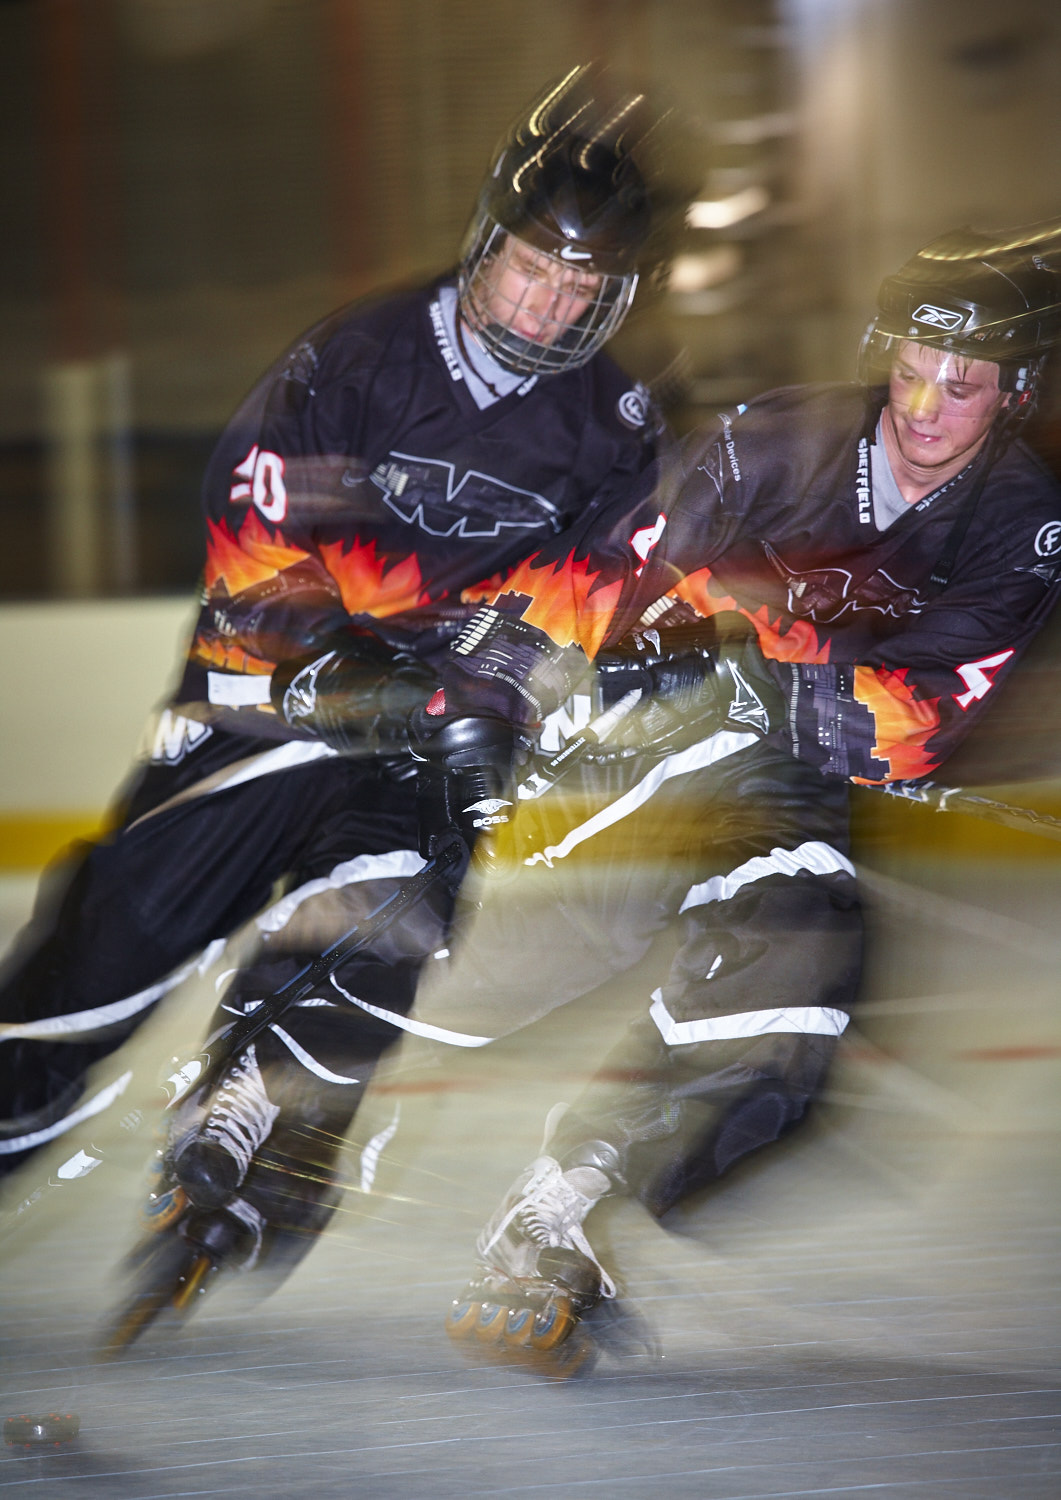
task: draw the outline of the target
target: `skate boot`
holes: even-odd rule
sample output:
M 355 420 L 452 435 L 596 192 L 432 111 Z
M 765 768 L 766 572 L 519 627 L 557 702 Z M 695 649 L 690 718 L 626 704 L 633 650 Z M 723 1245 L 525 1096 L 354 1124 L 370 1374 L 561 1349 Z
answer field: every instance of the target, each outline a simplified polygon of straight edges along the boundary
M 226 1204 L 242 1185 L 256 1151 L 268 1137 L 280 1109 L 269 1100 L 253 1043 L 228 1069 L 210 1103 L 205 1119 L 200 1118 L 173 1143 L 171 1153 L 174 1176 L 193 1205 L 208 1210 Z
M 569 1337 L 583 1314 L 603 1298 L 615 1298 L 616 1288 L 592 1249 L 581 1225 L 597 1202 L 613 1190 L 613 1180 L 593 1162 L 591 1151 L 580 1153 L 584 1161 L 563 1167 L 554 1157 L 542 1155 L 519 1177 L 476 1243 L 481 1268 L 453 1304 L 446 1320 L 447 1332 L 455 1339 L 474 1338 L 482 1343 L 541 1352 L 553 1351 Z

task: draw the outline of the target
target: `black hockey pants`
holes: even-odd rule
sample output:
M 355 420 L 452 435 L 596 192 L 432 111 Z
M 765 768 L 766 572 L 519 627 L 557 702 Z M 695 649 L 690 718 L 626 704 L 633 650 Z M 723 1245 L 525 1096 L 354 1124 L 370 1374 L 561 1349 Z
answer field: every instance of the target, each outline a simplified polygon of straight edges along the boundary
M 78 1104 L 88 1067 L 120 1046 L 163 998 L 211 953 L 212 948 L 264 907 L 279 880 L 298 890 L 321 880 L 356 891 L 355 909 L 373 911 L 401 878 L 421 867 L 412 781 L 399 779 L 400 766 L 326 755 L 305 764 L 291 763 L 290 749 L 213 734 L 199 751 L 176 766 L 150 765 L 133 782 L 111 837 L 73 852 L 45 876 L 33 918 L 10 954 L 0 977 L 0 1172 L 16 1165 L 32 1150 L 76 1125 L 87 1107 Z M 384 961 L 373 966 L 387 976 L 390 1005 L 412 1002 L 412 982 L 397 938 Z M 251 981 L 269 993 L 297 962 L 288 943 Z M 436 904 L 434 918 L 413 915 L 413 941 L 435 942 L 446 912 Z
M 861 961 L 861 916 L 848 849 L 847 788 L 749 734 L 722 731 L 673 752 L 604 765 L 584 764 L 559 788 L 521 810 L 507 853 L 519 852 L 517 874 L 474 891 L 480 905 L 443 949 L 446 913 L 429 909 L 335 976 L 258 1040 L 257 1059 L 287 1145 L 279 1160 L 281 1179 L 311 1160 L 326 1175 L 378 1058 L 404 1031 L 446 1048 L 480 1048 L 602 985 L 645 957 L 656 935 L 674 929 L 676 952 L 670 968 L 584 1095 L 564 1117 L 547 1149 L 559 1158 L 593 1158 L 658 1213 L 800 1119 L 825 1074 L 856 994 Z M 277 988 L 309 951 L 319 951 L 354 919 L 367 894 L 340 869 L 293 891 L 258 919 L 265 935 L 260 960 L 234 979 L 214 1023 L 219 1026 Z
M 579 996 L 642 957 L 655 933 L 674 923 L 677 954 L 595 1080 L 562 1121 L 548 1148 L 554 1157 L 596 1159 L 658 1213 L 799 1119 L 824 1075 L 857 993 L 863 928 L 848 847 L 847 787 L 749 735 L 725 731 L 662 758 L 610 768 L 586 766 L 563 798 L 544 798 L 528 812 L 533 863 L 484 905 L 480 918 L 448 963 L 428 963 L 413 1016 L 458 1046 L 503 1034 Z

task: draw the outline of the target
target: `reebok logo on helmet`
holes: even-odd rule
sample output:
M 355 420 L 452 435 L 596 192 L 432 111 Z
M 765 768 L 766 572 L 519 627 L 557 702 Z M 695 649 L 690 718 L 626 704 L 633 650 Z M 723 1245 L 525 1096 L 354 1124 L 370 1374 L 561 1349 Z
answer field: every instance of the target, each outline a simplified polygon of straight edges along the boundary
M 960 327 L 965 320 L 966 313 L 958 312 L 931 304 L 921 304 L 912 315 L 912 321 L 930 325 L 948 331 L 952 331 Z

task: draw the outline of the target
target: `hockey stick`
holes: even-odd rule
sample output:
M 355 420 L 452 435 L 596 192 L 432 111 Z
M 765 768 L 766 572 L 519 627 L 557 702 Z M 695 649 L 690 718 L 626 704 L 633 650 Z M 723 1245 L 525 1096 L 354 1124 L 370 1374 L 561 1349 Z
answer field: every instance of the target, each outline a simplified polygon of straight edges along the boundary
M 1061 841 L 1061 819 L 1021 806 L 983 797 L 960 787 L 948 787 L 929 782 L 912 782 L 898 781 L 874 788 L 888 795 L 930 807 L 939 812 L 961 812 L 1022 831 Z
M 462 856 L 456 844 L 450 844 L 404 882 L 367 920 L 352 928 L 253 1011 L 224 1028 L 198 1055 L 185 1061 L 162 1085 L 163 1108 L 171 1108 L 193 1090 L 207 1089 L 235 1057 L 291 1007 L 304 998 L 344 960 L 363 950 L 439 883 Z M 93 1143 L 81 1147 L 57 1168 L 55 1173 L 4 1215 L 6 1232 L 50 1190 L 85 1176 L 104 1160 L 105 1152 Z M 133 1074 L 126 1072 L 113 1088 L 115 1097 L 121 1097 Z M 129 1128 L 133 1133 L 143 1121 L 140 1115 Z
M 365 948 L 427 894 L 462 857 L 457 842 L 446 846 L 417 873 L 405 880 L 400 888 L 367 920 L 349 930 L 279 990 L 219 1034 L 198 1056 L 185 1064 L 163 1084 L 170 1108 L 192 1090 L 203 1091 L 216 1081 L 229 1062 L 292 1007 L 311 994 L 318 984 L 329 978 L 344 961 Z M 553 787 L 591 750 L 599 746 L 641 698 L 640 690 L 634 690 L 597 718 L 557 752 L 543 762 L 516 788 L 517 799 L 538 798 Z
M 427 894 L 462 856 L 456 843 L 449 845 L 406 881 L 363 923 L 352 928 L 254 1010 L 226 1027 L 198 1054 L 186 1061 L 162 1084 L 163 1108 L 171 1108 L 193 1091 L 205 1090 L 224 1070 L 233 1057 L 332 974 L 341 963 L 363 949 Z M 516 789 L 517 800 L 536 799 L 556 785 L 586 754 L 600 745 L 641 698 L 640 690 L 634 689 L 538 766 Z M 56 1169 L 56 1173 L 1 1217 L 7 1222 L 0 1235 L 10 1230 L 23 1214 L 53 1190 L 87 1175 L 104 1160 L 104 1151 L 93 1143 L 80 1147 Z M 106 1103 L 92 1113 L 105 1113 L 124 1092 L 133 1075 L 128 1071 L 106 1092 Z M 138 1116 L 128 1128 L 135 1133 L 143 1117 Z
M 449 870 L 463 857 L 456 842 L 446 845 L 415 874 L 404 880 L 399 888 L 368 919 L 351 928 L 275 992 L 218 1034 L 198 1055 L 184 1064 L 162 1084 L 169 1109 L 193 1090 L 205 1090 L 216 1081 L 230 1061 L 291 1008 L 304 999 L 344 961 L 362 951 L 441 882 Z
M 635 688 L 618 700 L 610 709 L 606 710 L 555 753 L 536 768 L 517 789 L 518 800 L 537 799 L 553 786 L 590 751 L 603 745 L 617 726 L 631 711 L 641 699 L 643 691 Z

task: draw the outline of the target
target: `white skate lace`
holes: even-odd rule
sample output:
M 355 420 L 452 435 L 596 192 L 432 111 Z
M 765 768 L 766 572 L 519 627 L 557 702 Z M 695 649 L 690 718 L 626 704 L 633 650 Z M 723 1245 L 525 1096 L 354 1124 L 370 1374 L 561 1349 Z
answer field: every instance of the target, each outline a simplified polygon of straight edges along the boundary
M 279 1112 L 279 1107 L 269 1101 L 257 1061 L 253 1043 L 226 1076 L 212 1106 L 207 1120 L 201 1132 L 200 1139 L 213 1141 L 236 1159 L 242 1177 L 247 1171 L 255 1151 L 267 1137 Z
M 579 1191 L 568 1179 L 556 1159 L 545 1157 L 533 1164 L 531 1177 L 519 1197 L 510 1206 L 495 1225 L 487 1225 L 477 1244 L 477 1252 L 486 1260 L 490 1251 L 502 1238 L 510 1226 L 518 1220 L 518 1229 L 536 1244 L 545 1247 L 574 1249 L 590 1260 L 600 1274 L 602 1297 L 613 1298 L 618 1294 L 616 1286 L 590 1245 L 582 1227 L 582 1221 L 598 1200 Z

